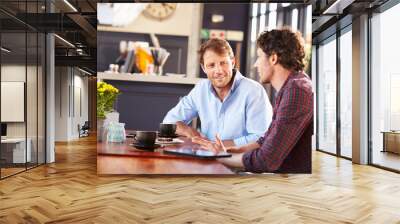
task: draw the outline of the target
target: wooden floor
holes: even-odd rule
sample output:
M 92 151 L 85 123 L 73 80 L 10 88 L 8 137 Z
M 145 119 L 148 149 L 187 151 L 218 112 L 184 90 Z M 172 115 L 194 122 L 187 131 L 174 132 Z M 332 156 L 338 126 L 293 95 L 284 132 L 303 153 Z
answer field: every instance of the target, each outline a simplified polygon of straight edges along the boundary
M 26 170 L 25 167 L 23 168 L 1 168 L 1 178 L 5 177 L 21 172 Z
M 398 154 L 390 152 L 382 152 L 377 150 L 373 152 L 373 157 L 372 159 L 374 164 L 386 167 L 397 170 L 400 170 L 400 154 Z
M 368 166 L 352 165 L 350 161 L 341 159 L 318 152 L 313 153 L 313 175 L 266 175 L 229 177 L 173 176 L 143 177 L 133 176 L 101 177 L 96 176 L 96 147 L 94 139 L 86 138 L 84 140 L 67 144 L 57 144 L 56 163 L 40 167 L 0 181 L 0 223 L 172 223 L 323 223 L 400 223 L 400 175 Z

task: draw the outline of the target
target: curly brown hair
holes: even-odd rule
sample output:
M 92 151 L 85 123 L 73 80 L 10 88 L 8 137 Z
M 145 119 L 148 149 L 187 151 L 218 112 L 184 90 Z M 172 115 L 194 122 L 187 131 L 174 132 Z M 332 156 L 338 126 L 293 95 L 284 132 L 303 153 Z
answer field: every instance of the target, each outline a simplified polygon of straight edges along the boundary
M 219 55 L 221 55 L 228 54 L 230 58 L 234 58 L 233 50 L 232 49 L 228 42 L 225 40 L 217 38 L 212 38 L 203 43 L 200 47 L 200 50 L 198 51 L 200 59 L 200 62 L 203 66 L 204 61 L 203 58 L 204 54 L 207 50 L 211 50 Z
M 278 62 L 285 68 L 289 70 L 300 71 L 304 69 L 305 65 L 305 59 L 304 40 L 299 32 L 293 32 L 287 28 L 277 29 L 269 31 L 265 31 L 261 33 L 257 40 L 257 45 L 268 57 L 275 53 L 278 58 Z

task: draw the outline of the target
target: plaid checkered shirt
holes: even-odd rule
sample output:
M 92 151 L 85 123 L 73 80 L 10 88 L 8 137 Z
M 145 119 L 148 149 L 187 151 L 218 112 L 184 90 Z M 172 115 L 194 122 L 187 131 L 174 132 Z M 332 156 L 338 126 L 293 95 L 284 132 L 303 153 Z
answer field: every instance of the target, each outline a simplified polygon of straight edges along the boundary
M 313 99 L 312 84 L 310 79 L 304 72 L 298 72 L 290 75 L 276 96 L 275 103 L 273 110 L 273 116 L 271 124 L 263 137 L 259 138 L 257 142 L 261 147 L 245 153 L 242 160 L 245 167 L 246 171 L 258 173 L 265 172 L 290 173 L 311 173 L 311 141 L 313 130 Z

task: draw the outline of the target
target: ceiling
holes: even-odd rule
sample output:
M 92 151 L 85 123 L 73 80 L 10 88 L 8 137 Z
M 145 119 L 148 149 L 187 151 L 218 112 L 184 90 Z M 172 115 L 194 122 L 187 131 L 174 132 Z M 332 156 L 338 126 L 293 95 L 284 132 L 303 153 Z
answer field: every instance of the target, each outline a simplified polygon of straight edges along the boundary
M 0 21 L 2 33 L 2 45 L 14 50 L 6 56 L 13 58 L 22 58 L 27 53 L 29 59 L 36 51 L 36 45 L 32 44 L 25 45 L 25 36 L 19 34 L 28 31 L 27 42 L 31 41 L 32 37 L 29 32 L 39 33 L 50 32 L 59 35 L 55 39 L 55 43 L 56 65 L 71 65 L 80 67 L 94 74 L 96 73 L 96 46 L 97 42 L 96 38 L 97 16 L 96 9 L 98 0 L 0 0 Z M 25 52 L 25 46 L 27 47 Z
M 313 19 L 312 17 L 313 28 L 312 33 L 313 37 L 313 41 L 316 39 L 320 39 L 321 34 L 325 36 L 330 35 L 330 32 L 334 32 L 337 30 L 332 26 L 338 26 L 336 27 L 344 26 L 351 23 L 352 17 L 357 16 L 363 13 L 374 10 L 388 1 L 389 0 L 313 0 L 311 1 L 313 8 Z M 329 29 L 332 30 L 329 32 L 325 32 Z M 345 21 L 343 22 L 338 22 L 339 21 Z
M 26 31 L 53 32 L 62 38 L 55 38 L 56 65 L 71 65 L 83 67 L 95 73 L 97 52 L 96 51 L 97 3 L 112 2 L 137 2 L 132 0 L 128 1 L 86 0 L 0 0 L 0 24 L 4 39 L 3 44 L 7 42 L 9 43 L 7 47 L 21 50 L 23 56 L 27 53 L 22 51 L 25 45 L 25 39 L 19 38 L 17 34 Z M 277 0 L 267 2 L 284 2 L 312 4 L 313 12 L 313 37 L 317 37 L 324 32 L 330 27 L 346 16 L 353 16 L 358 14 L 367 10 L 371 10 L 387 2 L 389 0 L 289 0 L 281 1 Z M 35 43 L 28 43 L 27 51 L 28 55 L 36 48 Z M 65 40 L 72 44 L 67 43 L 61 39 Z M 26 41 L 30 42 L 31 37 Z

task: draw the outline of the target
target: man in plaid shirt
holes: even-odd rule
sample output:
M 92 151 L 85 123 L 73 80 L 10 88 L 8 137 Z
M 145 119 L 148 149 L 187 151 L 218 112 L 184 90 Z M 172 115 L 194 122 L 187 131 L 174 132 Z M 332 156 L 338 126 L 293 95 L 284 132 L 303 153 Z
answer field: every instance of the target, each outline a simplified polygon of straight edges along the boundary
M 238 147 L 226 148 L 218 137 L 216 142 L 204 141 L 200 139 L 194 138 L 193 142 L 201 144 L 204 147 L 216 152 L 221 151 L 232 151 L 234 155 L 230 158 L 218 159 L 223 163 L 229 166 L 244 169 L 246 171 L 259 173 L 264 172 L 291 173 L 311 173 L 311 142 L 313 127 L 313 99 L 312 84 L 309 78 L 303 71 L 305 53 L 302 38 L 299 33 L 295 33 L 287 29 L 282 29 L 263 32 L 257 39 L 257 60 L 255 64 L 259 74 L 261 84 L 270 83 L 277 92 L 273 109 L 273 116 L 271 124 L 264 136 L 260 138 L 257 142 Z

